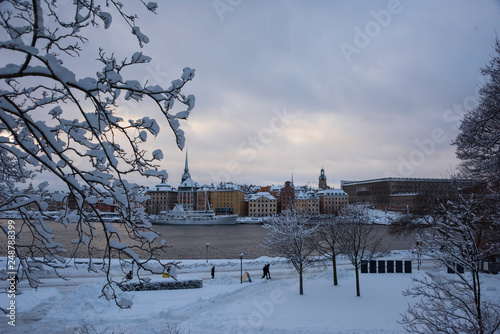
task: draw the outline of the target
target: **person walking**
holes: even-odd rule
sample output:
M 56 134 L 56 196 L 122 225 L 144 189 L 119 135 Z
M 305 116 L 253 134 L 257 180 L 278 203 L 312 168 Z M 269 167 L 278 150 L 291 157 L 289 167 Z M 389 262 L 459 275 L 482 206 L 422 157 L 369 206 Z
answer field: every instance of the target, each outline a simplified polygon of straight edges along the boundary
M 270 272 L 270 265 L 268 262 L 267 267 L 267 271 L 266 269 L 267 274 L 266 278 L 269 279 L 271 279 Z
M 211 276 L 213 280 L 215 276 L 215 266 L 213 266 L 211 270 Z
M 268 269 L 267 265 L 264 265 L 263 270 L 263 274 L 262 279 L 265 278 L 267 278 Z

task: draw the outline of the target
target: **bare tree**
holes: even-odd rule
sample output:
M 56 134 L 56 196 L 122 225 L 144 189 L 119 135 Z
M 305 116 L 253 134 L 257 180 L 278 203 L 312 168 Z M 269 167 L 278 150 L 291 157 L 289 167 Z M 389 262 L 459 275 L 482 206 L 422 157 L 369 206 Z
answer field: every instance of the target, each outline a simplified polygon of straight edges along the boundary
M 490 195 L 496 195 L 497 201 L 500 191 L 500 81 L 500 41 L 497 36 L 494 47 L 495 52 L 489 64 L 482 69 L 482 75 L 487 76 L 485 85 L 479 90 L 479 102 L 478 106 L 467 113 L 461 123 L 459 134 L 453 144 L 457 147 L 457 156 L 462 162 L 462 170 L 466 176 L 479 180 L 487 184 L 490 190 Z
M 485 299 L 482 290 L 483 261 L 498 258 L 500 247 L 500 241 L 498 234 L 500 229 L 498 213 L 491 211 L 489 206 L 482 201 L 478 201 L 475 194 L 461 194 L 454 202 L 442 207 L 443 213 L 441 219 L 437 220 L 433 228 L 433 232 L 426 233 L 420 240 L 429 253 L 430 258 L 439 266 L 452 268 L 454 274 L 437 273 L 413 277 L 414 283 L 412 287 L 405 290 L 403 295 L 419 298 L 417 302 L 408 309 L 401 322 L 410 333 L 496 333 L 500 328 L 500 306 L 493 301 Z
M 308 224 L 308 219 L 300 215 L 293 209 L 286 209 L 281 215 L 271 218 L 263 227 L 268 230 L 268 235 L 264 241 L 263 246 L 278 253 L 292 263 L 293 266 L 299 275 L 299 293 L 303 295 L 303 273 L 313 263 L 311 255 L 314 253 L 314 247 L 311 247 L 311 241 L 317 229 L 317 225 L 312 225 Z
M 434 219 L 433 233 L 427 233 L 421 237 L 421 242 L 430 252 L 431 259 L 438 265 L 452 267 L 454 274 L 448 275 L 440 273 L 414 278 L 414 285 L 405 291 L 405 295 L 419 298 L 419 301 L 408 309 L 401 322 L 407 330 L 413 333 L 497 333 L 500 328 L 500 306 L 498 302 L 486 299 L 482 290 L 483 266 L 484 261 L 490 261 L 497 265 L 500 254 L 500 213 L 499 209 L 500 179 L 500 84 L 500 42 L 497 37 L 495 41 L 495 53 L 489 65 L 482 69 L 483 75 L 489 76 L 485 85 L 479 90 L 479 105 L 465 115 L 460 127 L 460 132 L 453 144 L 457 146 L 457 157 L 462 160 L 461 169 L 463 175 L 470 178 L 476 183 L 472 186 L 456 185 L 456 195 L 448 202 L 434 207 L 442 213 Z
M 143 146 L 149 134 L 156 136 L 161 128 L 150 116 L 153 112 L 149 110 L 142 115 L 137 108 L 138 119 L 126 120 L 119 116 L 121 107 L 125 104 L 133 106 L 140 102 L 146 102 L 168 121 L 180 149 L 184 146 L 183 132 L 180 128 L 179 119 L 186 119 L 194 106 L 194 96 L 181 94 L 184 85 L 194 77 L 194 69 L 185 68 L 180 78 L 172 81 L 170 87 L 166 88 L 127 77 L 128 69 L 150 62 L 151 58 L 138 51 L 121 60 L 101 49 L 96 58 L 102 69 L 96 71 L 87 63 L 91 76 L 80 78 L 64 64 L 79 56 L 87 40 L 83 32 L 91 28 L 110 27 L 113 16 L 123 19 L 141 47 L 150 40 L 136 24 L 138 16 L 117 0 L 78 0 L 63 4 L 56 1 L 36 0 L 29 1 L 5 0 L 0 7 L 1 42 L 0 89 L 0 211 L 17 210 L 22 218 L 22 223 L 16 222 L 16 256 L 19 261 L 18 276 L 27 278 L 33 287 L 39 283 L 30 273 L 30 263 L 39 262 L 56 269 L 67 265 L 65 250 L 45 222 L 43 193 L 48 183 L 43 181 L 37 193 L 25 193 L 17 191 L 16 184 L 28 180 L 36 174 L 51 175 L 51 179 L 56 179 L 74 203 L 74 210 L 61 211 L 58 221 L 65 226 L 76 230 L 79 237 L 73 241 L 88 251 L 89 259 L 94 256 L 96 238 L 105 240 L 104 258 L 108 263 L 112 258 L 131 259 L 138 269 L 161 273 L 168 265 L 159 260 L 159 256 L 166 246 L 158 240 L 159 235 L 151 229 L 142 205 L 146 199 L 139 186 L 126 181 L 138 177 L 167 177 L 166 171 L 157 171 L 159 161 L 163 158 L 162 150 L 146 151 Z M 119 235 L 114 226 L 103 221 L 97 202 L 114 205 L 125 223 L 126 235 Z M 113 288 L 117 285 L 109 275 L 109 266 L 104 266 L 108 281 L 102 292 L 107 298 L 117 298 Z M 150 12 L 156 12 L 156 3 L 137 1 L 138 6 Z M 172 114 L 175 100 L 185 109 Z M 94 268 L 89 262 L 89 271 Z M 121 242 L 128 239 L 128 244 Z
M 379 250 L 382 238 L 378 236 L 376 231 L 370 221 L 368 214 L 365 207 L 354 205 L 342 210 L 339 219 L 339 225 L 341 236 L 339 237 L 341 253 L 346 255 L 355 269 L 356 289 L 357 296 L 360 296 L 360 291 L 359 272 L 362 262 L 372 259 Z
M 342 235 L 341 231 L 341 227 L 339 223 L 339 219 L 334 215 L 329 215 L 326 219 L 322 220 L 318 225 L 318 229 L 314 241 L 314 246 L 318 251 L 322 255 L 326 258 L 332 261 L 333 273 L 333 281 L 335 286 L 338 285 L 336 258 L 339 252 L 339 244 L 342 244 L 340 239 Z

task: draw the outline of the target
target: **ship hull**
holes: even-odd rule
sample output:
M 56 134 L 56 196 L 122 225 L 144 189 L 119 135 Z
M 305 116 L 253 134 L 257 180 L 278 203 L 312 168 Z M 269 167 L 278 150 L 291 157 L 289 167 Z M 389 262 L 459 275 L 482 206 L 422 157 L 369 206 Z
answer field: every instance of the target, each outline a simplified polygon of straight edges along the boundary
M 236 224 L 237 215 L 228 215 L 226 216 L 217 216 L 195 217 L 197 216 L 191 217 L 187 216 L 185 217 L 169 217 L 163 218 L 159 217 L 153 224 L 160 225 L 232 225 Z

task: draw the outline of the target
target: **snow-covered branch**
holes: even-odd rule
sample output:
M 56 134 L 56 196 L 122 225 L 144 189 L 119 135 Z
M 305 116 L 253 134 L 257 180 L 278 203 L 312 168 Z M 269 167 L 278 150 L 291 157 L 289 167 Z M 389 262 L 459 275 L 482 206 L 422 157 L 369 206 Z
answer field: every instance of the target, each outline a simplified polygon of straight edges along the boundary
M 494 333 L 500 329 L 500 306 L 496 300 L 485 300 L 482 290 L 483 263 L 488 262 L 494 264 L 500 253 L 500 229 L 498 213 L 493 212 L 483 197 L 473 193 L 461 192 L 454 200 L 442 206 L 442 216 L 436 220 L 431 232 L 427 232 L 419 238 L 429 258 L 441 268 L 451 268 L 452 274 L 440 273 L 429 275 L 414 276 L 414 285 L 405 291 L 403 295 L 419 298 L 419 301 L 409 308 L 401 321 L 407 330 L 414 333 L 425 333 L 429 332 L 442 333 Z
M 56 268 L 61 265 L 65 251 L 45 223 L 44 206 L 40 196 L 22 193 L 16 190 L 16 184 L 27 180 L 37 173 L 49 173 L 65 188 L 67 207 L 61 211 L 58 220 L 65 226 L 74 228 L 78 236 L 75 240 L 76 248 L 85 247 L 90 258 L 99 250 L 94 241 L 97 236 L 107 241 L 101 256 L 108 261 L 113 257 L 133 259 L 139 269 L 152 270 L 149 262 L 154 261 L 160 264 L 157 268 L 160 272 L 167 266 L 160 261 L 160 256 L 165 247 L 148 224 L 143 205 L 145 198 L 140 187 L 127 181 L 127 175 L 167 178 L 166 172 L 159 170 L 158 161 L 163 158 L 163 152 L 158 149 L 150 153 L 143 147 L 149 135 L 157 136 L 161 128 L 149 113 L 127 121 L 119 116 L 122 103 L 140 103 L 148 101 L 157 107 L 158 115 L 166 119 L 176 137 L 177 146 L 182 150 L 185 140 L 179 120 L 187 119 L 195 104 L 194 96 L 181 93 L 186 84 L 194 78 L 194 69 L 186 67 L 168 88 L 149 84 L 127 76 L 128 69 L 150 62 L 151 58 L 139 51 L 132 53 L 129 58 L 120 60 L 100 49 L 96 63 L 102 67 L 91 76 L 79 78 L 72 69 L 64 65 L 67 57 L 78 57 L 86 40 L 84 30 L 90 28 L 109 28 L 115 15 L 130 28 L 140 47 L 150 39 L 137 26 L 138 16 L 121 3 L 113 0 L 92 1 L 78 0 L 61 8 L 59 2 L 43 0 L 25 1 L 8 0 L 3 2 L 0 12 L 0 28 L 7 39 L 0 41 L 0 47 L 7 56 L 0 66 L 0 211 L 17 210 L 23 219 L 17 250 L 19 258 L 27 264 L 36 257 L 43 257 L 43 264 Z M 103 220 L 102 212 L 96 204 L 100 201 L 108 203 L 116 209 L 125 223 L 126 235 L 122 236 Z M 136 1 L 150 12 L 156 13 L 157 3 Z M 29 277 L 29 268 L 20 267 L 18 276 L 37 281 Z M 117 246 L 123 237 L 130 243 L 127 247 Z M 181 108 L 174 113 L 174 105 Z

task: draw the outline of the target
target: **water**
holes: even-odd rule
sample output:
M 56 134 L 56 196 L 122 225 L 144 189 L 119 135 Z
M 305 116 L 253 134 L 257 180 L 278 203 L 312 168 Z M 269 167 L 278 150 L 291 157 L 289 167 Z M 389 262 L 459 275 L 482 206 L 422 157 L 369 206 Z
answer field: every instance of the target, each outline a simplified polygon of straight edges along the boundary
M 169 245 L 173 246 L 167 251 L 172 258 L 185 259 L 201 259 L 206 258 L 206 243 L 209 243 L 208 250 L 208 254 L 209 258 L 216 259 L 226 258 L 230 259 L 239 258 L 240 252 L 244 253 L 245 258 L 256 258 L 261 256 L 274 255 L 269 251 L 261 246 L 268 232 L 260 225 L 236 224 L 238 225 L 188 226 L 164 225 L 155 225 L 153 228 L 163 236 Z
M 208 250 L 208 259 L 234 259 L 239 258 L 239 254 L 243 251 L 245 258 L 250 259 L 266 256 L 275 256 L 278 255 L 261 246 L 267 234 L 267 230 L 260 225 L 244 224 L 234 225 L 214 225 L 210 226 L 194 225 L 187 226 L 177 225 L 154 225 L 153 229 L 159 233 L 169 247 L 166 253 L 158 254 L 161 259 L 205 259 L 207 255 L 207 243 L 209 243 Z M 63 244 L 68 251 L 64 256 L 88 258 L 88 251 L 86 247 L 78 246 L 70 242 L 78 237 L 73 224 L 65 228 L 62 224 L 54 222 L 47 222 L 56 237 L 55 241 Z M 389 234 L 387 226 L 376 226 L 379 234 L 383 236 L 382 247 L 387 250 L 409 250 L 415 245 L 415 235 L 401 236 Z M 102 237 L 94 239 L 93 245 L 98 249 L 104 249 L 104 240 L 102 236 L 102 230 L 99 224 L 95 223 L 96 233 Z M 0 256 L 6 256 L 6 243 L 3 237 L 0 246 Z M 120 234 L 126 236 L 125 224 L 114 224 Z M 94 251 L 93 255 L 102 256 L 102 252 Z M 22 227 L 26 239 L 27 238 L 26 227 Z M 28 240 L 17 240 L 18 244 Z M 6 221 L 2 221 L 1 225 L 6 225 Z M 112 239 L 117 240 L 116 236 Z M 125 244 L 127 241 L 122 239 Z

